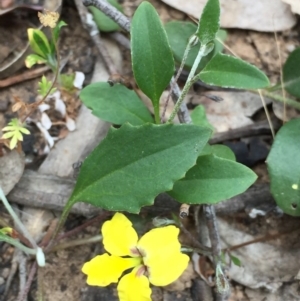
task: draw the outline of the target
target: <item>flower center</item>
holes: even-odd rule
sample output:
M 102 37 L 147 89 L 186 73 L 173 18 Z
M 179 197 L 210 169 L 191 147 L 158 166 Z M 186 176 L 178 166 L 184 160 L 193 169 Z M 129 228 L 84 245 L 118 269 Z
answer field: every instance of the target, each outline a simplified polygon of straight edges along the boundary
M 141 265 L 138 269 L 136 273 L 136 276 L 139 277 L 143 275 L 147 272 L 147 267 L 145 265 Z

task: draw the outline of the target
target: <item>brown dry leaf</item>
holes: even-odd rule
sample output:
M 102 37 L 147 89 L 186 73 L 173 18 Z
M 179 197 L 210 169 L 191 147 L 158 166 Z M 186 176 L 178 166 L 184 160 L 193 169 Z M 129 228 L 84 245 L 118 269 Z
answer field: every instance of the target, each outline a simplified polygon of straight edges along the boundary
M 257 218 L 252 222 L 249 217 L 247 222 L 246 216 L 243 220 L 227 220 L 219 218 L 218 220 L 221 242 L 222 240 L 222 247 L 230 247 L 254 240 L 254 239 L 274 232 L 279 233 L 286 232 L 275 239 L 258 242 L 248 245 L 231 252 L 231 254 L 237 257 L 241 262 L 241 268 L 233 264 L 229 271 L 230 278 L 239 283 L 247 287 L 254 289 L 262 288 L 272 293 L 276 293 L 284 283 L 292 281 L 297 274 L 299 269 L 300 248 L 299 231 L 299 220 L 284 216 L 281 218 L 269 216 L 262 219 Z
M 41 241 L 41 240 L 45 234 L 51 222 L 54 218 L 54 214 L 50 211 L 47 210 L 28 207 L 24 207 L 22 211 L 22 216 L 21 218 L 23 223 L 33 238 L 37 243 Z
M 205 108 L 208 121 L 213 125 L 217 132 L 224 132 L 233 129 L 252 124 L 253 122 L 250 117 L 255 113 L 262 108 L 262 102 L 259 95 L 249 92 L 238 92 L 216 91 L 210 91 L 206 94 L 214 95 L 223 99 L 223 101 L 216 103 L 211 100 L 203 95 L 194 95 L 191 101 L 194 105 L 202 104 Z M 265 99 L 266 103 L 270 103 L 269 99 Z
M 276 102 L 274 101 L 272 105 L 273 111 L 276 117 L 280 119 L 280 120 L 284 120 L 285 122 L 295 118 L 299 117 L 299 111 L 292 107 L 286 105 L 285 112 L 284 114 L 284 106 L 282 103 Z

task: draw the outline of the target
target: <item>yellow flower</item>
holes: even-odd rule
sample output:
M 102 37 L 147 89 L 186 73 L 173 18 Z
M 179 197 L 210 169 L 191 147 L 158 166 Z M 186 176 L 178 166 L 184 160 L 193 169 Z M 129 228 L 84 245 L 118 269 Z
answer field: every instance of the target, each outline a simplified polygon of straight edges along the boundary
M 138 240 L 138 236 L 131 223 L 122 213 L 116 213 L 111 220 L 104 223 L 102 227 L 103 241 L 104 247 L 108 254 L 97 256 L 83 265 L 82 272 L 87 275 L 87 284 L 95 286 L 106 286 L 110 284 L 119 282 L 117 289 L 119 297 L 121 301 L 151 301 L 151 294 L 150 283 L 156 286 L 164 286 L 173 282 L 181 275 L 188 265 L 189 257 L 180 251 L 181 246 L 178 240 L 179 229 L 174 226 L 170 226 L 153 229 L 147 233 Z M 131 272 L 125 275 L 119 280 L 124 271 L 133 268 Z
M 59 13 L 55 12 L 51 12 L 51 11 L 44 10 L 44 13 L 38 12 L 38 16 L 40 21 L 42 25 L 46 27 L 49 26 L 51 28 L 55 28 L 57 22 L 59 18 Z

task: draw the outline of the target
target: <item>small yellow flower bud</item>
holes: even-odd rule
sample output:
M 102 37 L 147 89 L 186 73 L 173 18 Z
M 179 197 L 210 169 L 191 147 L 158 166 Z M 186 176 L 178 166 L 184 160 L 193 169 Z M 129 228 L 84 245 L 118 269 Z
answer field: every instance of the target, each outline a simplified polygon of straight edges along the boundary
M 49 26 L 51 28 L 55 28 L 57 22 L 59 18 L 59 13 L 55 12 L 53 12 L 45 10 L 44 13 L 38 12 L 38 16 L 40 21 L 43 26 Z

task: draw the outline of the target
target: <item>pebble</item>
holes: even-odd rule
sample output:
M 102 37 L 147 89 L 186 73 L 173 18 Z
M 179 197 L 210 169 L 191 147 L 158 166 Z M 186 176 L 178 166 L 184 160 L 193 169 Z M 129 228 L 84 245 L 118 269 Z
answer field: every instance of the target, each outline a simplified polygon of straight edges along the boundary
M 5 112 L 7 109 L 9 104 L 9 100 L 6 98 L 4 99 L 0 99 L 0 112 Z

